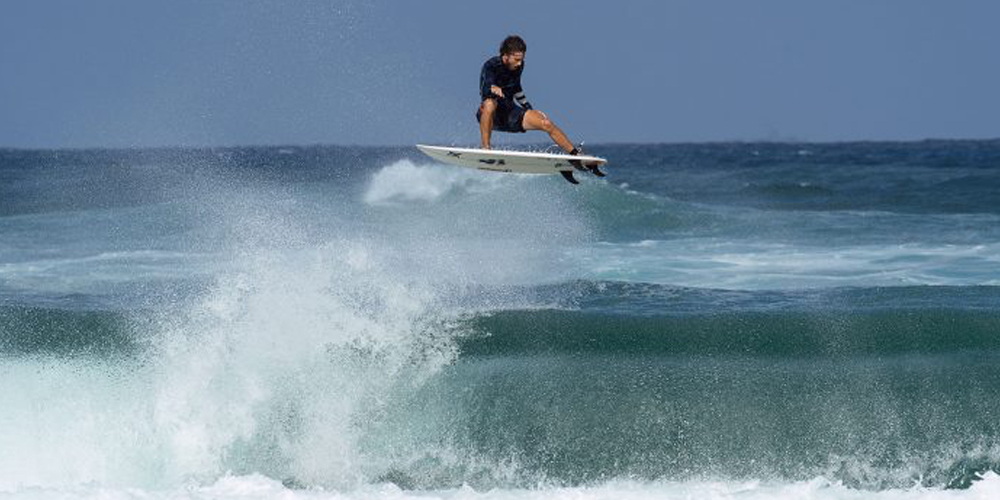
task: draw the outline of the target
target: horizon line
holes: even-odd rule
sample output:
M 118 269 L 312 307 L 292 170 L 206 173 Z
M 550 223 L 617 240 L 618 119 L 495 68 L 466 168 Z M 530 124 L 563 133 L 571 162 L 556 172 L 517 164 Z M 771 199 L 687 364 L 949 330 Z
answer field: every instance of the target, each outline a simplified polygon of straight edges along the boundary
M 0 151 L 119 151 L 142 150 L 199 150 L 261 148 L 357 148 L 384 149 L 415 148 L 415 144 L 300 143 L 247 143 L 245 144 L 189 145 L 152 145 L 31 147 L 0 145 Z M 876 139 L 830 140 L 764 139 L 745 140 L 741 139 L 693 141 L 664 141 L 642 142 L 622 141 L 590 142 L 587 146 L 670 146 L 703 145 L 759 144 L 814 145 L 863 144 L 907 144 L 941 142 L 1000 142 L 1000 136 L 985 138 L 938 138 L 932 137 L 917 139 Z M 544 142 L 525 142 L 518 145 L 534 146 L 544 144 Z M 442 144 L 458 148 L 459 144 Z

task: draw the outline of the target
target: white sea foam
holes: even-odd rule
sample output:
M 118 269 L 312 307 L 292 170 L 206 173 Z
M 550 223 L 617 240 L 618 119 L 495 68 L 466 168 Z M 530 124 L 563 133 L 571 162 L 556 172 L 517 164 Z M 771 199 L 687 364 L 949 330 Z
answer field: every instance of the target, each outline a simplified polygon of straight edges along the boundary
M 91 486 L 60 490 L 40 488 L 27 488 L 1 493 L 0 498 L 32 500 L 237 500 L 275 499 L 290 500 L 434 500 L 646 500 L 651 499 L 766 500 L 993 500 L 1000 497 L 1000 476 L 988 471 L 981 479 L 965 490 L 949 490 L 916 486 L 911 488 L 876 491 L 857 490 L 823 478 L 791 483 L 765 483 L 757 481 L 735 482 L 649 482 L 613 481 L 600 485 L 581 487 L 542 487 L 535 489 L 498 489 L 479 491 L 469 487 L 441 490 L 403 490 L 392 484 L 373 484 L 350 490 L 288 489 L 280 483 L 261 475 L 227 476 L 205 486 L 190 486 L 169 490 L 121 489 Z
M 589 278 L 656 283 L 694 287 L 742 290 L 811 288 L 845 286 L 953 285 L 989 285 L 997 282 L 996 270 L 1000 267 L 1000 244 L 951 245 L 905 244 L 890 246 L 865 245 L 833 247 L 730 241 L 700 238 L 656 241 L 646 240 L 635 243 L 602 243 L 592 252 L 572 251 L 567 254 L 589 270 Z

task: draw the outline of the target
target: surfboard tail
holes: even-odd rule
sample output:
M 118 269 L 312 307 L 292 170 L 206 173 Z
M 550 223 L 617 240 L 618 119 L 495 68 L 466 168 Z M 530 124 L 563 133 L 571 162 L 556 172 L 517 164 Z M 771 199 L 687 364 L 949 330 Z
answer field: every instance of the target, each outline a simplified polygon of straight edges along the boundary
M 561 169 L 560 173 L 566 180 L 572 184 L 579 184 L 579 181 L 574 178 L 573 173 L 572 171 L 562 170 Z

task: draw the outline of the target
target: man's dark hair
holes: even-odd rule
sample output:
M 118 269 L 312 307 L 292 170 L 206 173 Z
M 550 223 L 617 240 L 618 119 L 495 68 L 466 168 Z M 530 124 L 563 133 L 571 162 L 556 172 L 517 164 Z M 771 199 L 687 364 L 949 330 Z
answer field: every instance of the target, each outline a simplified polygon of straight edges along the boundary
M 511 35 L 504 39 L 500 47 L 500 54 L 505 55 L 520 52 L 526 52 L 526 45 L 523 39 L 516 35 Z

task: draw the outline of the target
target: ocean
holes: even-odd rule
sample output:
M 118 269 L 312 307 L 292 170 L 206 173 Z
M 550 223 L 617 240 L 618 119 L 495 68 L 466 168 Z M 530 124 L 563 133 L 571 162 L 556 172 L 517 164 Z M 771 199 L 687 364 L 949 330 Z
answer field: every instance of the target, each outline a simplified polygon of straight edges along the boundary
M 0 150 L 0 499 L 377 499 L 925 498 L 1000 499 L 1000 141 L 924 141 L 920 142 L 641 144 L 592 145 L 587 152 L 609 158 L 608 177 L 570 185 L 560 177 L 498 174 L 436 164 L 412 148 L 311 146 L 86 150 Z

